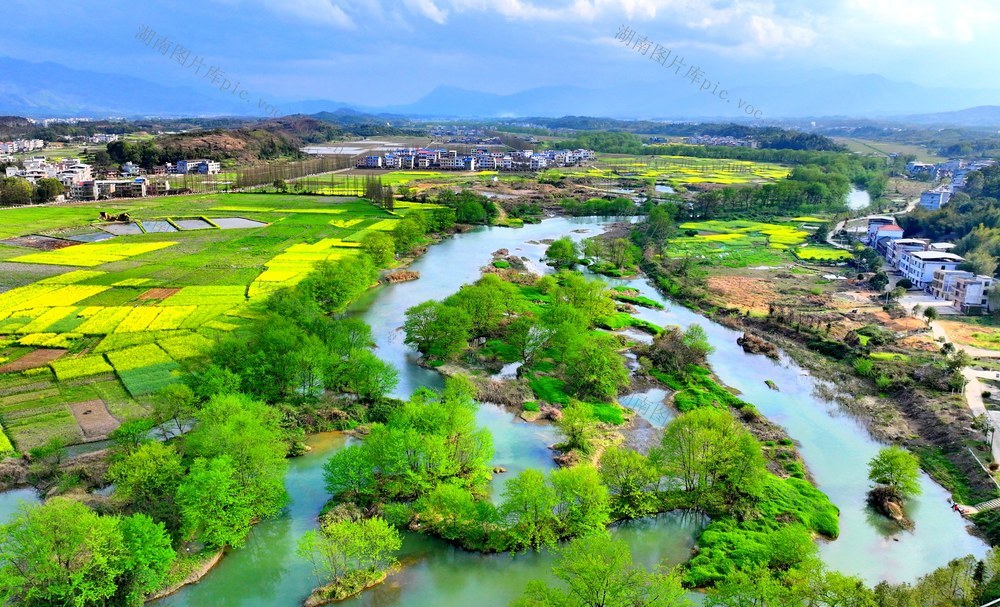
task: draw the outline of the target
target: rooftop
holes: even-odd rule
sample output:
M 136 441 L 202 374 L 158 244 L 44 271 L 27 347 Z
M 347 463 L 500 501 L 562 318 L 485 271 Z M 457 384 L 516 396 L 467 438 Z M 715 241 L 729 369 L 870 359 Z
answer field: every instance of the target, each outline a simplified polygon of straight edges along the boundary
M 959 262 L 964 261 L 964 258 L 958 255 L 946 252 L 930 251 L 919 251 L 910 253 L 911 256 L 922 261 L 939 262 Z

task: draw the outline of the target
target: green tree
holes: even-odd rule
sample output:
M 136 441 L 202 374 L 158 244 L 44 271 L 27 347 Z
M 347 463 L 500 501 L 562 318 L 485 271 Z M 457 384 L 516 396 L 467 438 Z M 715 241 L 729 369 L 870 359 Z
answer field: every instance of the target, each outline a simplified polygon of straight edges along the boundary
M 377 488 L 375 471 L 373 467 L 374 463 L 370 455 L 369 450 L 359 445 L 353 445 L 337 452 L 324 466 L 324 476 L 326 490 L 337 499 L 348 500 L 364 505 L 369 503 L 374 499 Z
M 265 518 L 276 515 L 286 504 L 288 498 L 284 485 L 284 476 L 287 469 L 286 458 L 288 447 L 278 411 L 274 408 L 244 395 L 221 395 L 212 398 L 198 414 L 198 424 L 186 437 L 185 450 L 190 456 L 209 459 L 225 456 L 232 468 L 233 479 L 243 497 L 250 506 L 254 517 Z
M 373 261 L 377 267 L 383 268 L 391 265 L 395 258 L 395 243 L 390 235 L 384 232 L 378 231 L 373 231 L 364 237 L 361 242 L 363 249 Z
M 411 216 L 408 216 L 397 222 L 392 231 L 392 237 L 395 244 L 396 253 L 403 254 L 409 253 L 425 234 L 424 227 Z
M 878 453 L 869 463 L 869 481 L 888 488 L 901 498 L 905 499 L 921 494 L 919 479 L 920 468 L 919 461 L 914 455 L 899 447 L 891 446 L 880 449 Z
M 462 287 L 459 291 L 446 299 L 445 304 L 465 311 L 471 322 L 472 333 L 476 336 L 482 336 L 492 334 L 496 330 L 508 311 L 508 302 L 514 295 L 505 287 L 509 284 L 496 277 L 491 275 L 491 280 L 481 281 L 480 284 Z
M 564 439 L 559 448 L 567 451 L 576 450 L 586 454 L 592 450 L 594 440 L 596 436 L 596 423 L 589 405 L 575 401 L 562 409 L 562 416 L 556 424 Z
M 503 500 L 500 511 L 506 521 L 508 532 L 516 546 L 535 550 L 554 545 L 558 538 L 557 528 L 558 522 L 554 510 L 559 503 L 555 490 L 547 483 L 543 474 L 539 470 L 528 469 L 508 481 L 503 491 Z
M 197 409 L 197 398 L 194 391 L 187 385 L 174 383 L 169 385 L 157 392 L 153 401 L 153 419 L 164 435 L 164 439 L 180 435 L 184 432 L 185 426 L 193 420 Z
M 464 310 L 435 301 L 428 301 L 406 310 L 404 325 L 405 343 L 413 346 L 423 355 L 440 359 L 450 359 L 467 346 L 472 328 L 472 320 Z
M 109 435 L 114 443 L 114 449 L 118 455 L 126 456 L 135 451 L 142 445 L 153 440 L 150 436 L 150 434 L 156 423 L 151 419 L 142 418 L 125 421 Z
M 356 395 L 362 402 L 370 403 L 382 398 L 398 385 L 398 372 L 394 366 L 382 360 L 369 350 L 355 350 L 348 356 L 343 377 L 344 384 L 347 391 Z
M 690 507 L 711 513 L 748 509 L 759 498 L 765 473 L 765 463 L 758 441 L 726 410 L 708 407 L 693 410 L 674 419 L 667 425 L 662 440 L 662 450 L 658 455 L 662 463 L 663 473 L 672 484 L 682 490 Z
M 584 335 L 570 343 L 564 355 L 564 371 L 569 388 L 581 399 L 597 399 L 603 401 L 611 401 L 629 382 L 629 373 L 618 350 L 619 344 L 614 336 L 598 333 Z
M 57 197 L 63 194 L 64 190 L 63 183 L 57 179 L 53 178 L 43 178 L 36 181 L 35 186 L 35 198 L 37 202 L 44 203 L 53 201 Z
M 101 517 L 79 502 L 57 496 L 42 505 L 22 505 L 11 522 L 0 528 L 0 595 L 8 604 L 26 607 L 50 607 L 56 605 L 70 605 L 78 607 L 100 607 L 106 605 L 117 589 L 116 579 L 125 571 L 125 548 L 121 531 L 114 517 Z
M 923 316 L 929 324 L 938 318 L 938 314 L 937 307 L 929 306 L 923 310 Z
M 568 304 L 583 313 L 591 324 L 616 312 L 616 304 L 609 294 L 606 284 L 599 280 L 589 279 L 578 273 L 562 271 L 557 277 L 560 286 L 554 292 L 553 301 Z
M 998 264 L 997 258 L 985 250 L 976 249 L 965 254 L 965 259 L 958 267 L 958 269 L 969 271 L 979 275 L 983 275 L 992 277 L 996 272 Z
M 199 458 L 195 460 L 188 475 L 179 486 L 176 499 L 179 507 L 184 533 L 189 537 L 196 538 L 213 547 L 221 548 L 226 546 L 241 547 L 245 542 L 255 516 L 252 500 L 242 489 L 237 479 L 237 472 L 228 455 L 211 459 Z
M 547 249 L 545 255 L 545 259 L 552 265 L 558 268 L 568 268 L 577 264 L 580 257 L 580 253 L 577 245 L 570 237 L 562 237 L 552 242 Z
M 151 442 L 143 445 L 129 455 L 113 463 L 108 469 L 107 479 L 115 484 L 115 496 L 131 506 L 133 510 L 147 514 L 157 521 L 163 522 L 172 530 L 177 530 L 179 522 L 177 516 L 174 498 L 184 473 L 184 469 L 180 456 L 173 446 L 158 442 Z
M 525 365 L 530 365 L 536 354 L 545 347 L 552 333 L 551 329 L 540 324 L 536 318 L 526 315 L 521 315 L 507 326 L 507 341 L 516 348 Z
M 630 449 L 614 446 L 606 449 L 600 459 L 600 476 L 610 495 L 610 508 L 615 518 L 626 519 L 640 518 L 657 512 L 659 499 L 656 490 L 660 475 L 656 466 L 644 455 Z
M 376 282 L 378 275 L 377 269 L 368 254 L 359 254 L 347 261 L 319 262 L 303 283 L 304 287 L 309 291 L 324 313 L 329 314 L 340 313 L 353 301 Z
M 530 582 L 522 597 L 512 603 L 512 607 L 688 607 L 693 604 L 686 597 L 678 572 L 661 570 L 650 572 L 635 564 L 625 541 L 612 539 L 605 534 L 595 534 L 571 541 L 561 552 L 551 571 L 563 584 L 556 588 L 539 581 Z
M 132 607 L 141 607 L 145 602 L 146 595 L 159 589 L 165 579 L 176 556 L 171 544 L 171 538 L 162 524 L 143 514 L 136 514 L 120 519 L 119 525 L 123 540 L 124 573 L 116 580 L 118 600 L 112 602 Z
M 375 517 L 356 521 L 350 520 L 339 521 L 325 524 L 320 531 L 309 531 L 299 540 L 298 553 L 312 562 L 316 576 L 323 583 L 348 581 L 353 575 L 361 574 L 365 580 L 383 572 L 397 563 L 395 553 L 400 549 L 402 541 L 398 531 L 381 518 Z
M 593 465 L 583 464 L 567 468 L 561 468 L 551 472 L 550 479 L 557 502 L 554 511 L 559 520 L 562 531 L 560 535 L 564 537 L 577 537 L 594 533 L 604 533 L 610 520 L 609 491 L 601 482 L 601 478 L 597 470 Z

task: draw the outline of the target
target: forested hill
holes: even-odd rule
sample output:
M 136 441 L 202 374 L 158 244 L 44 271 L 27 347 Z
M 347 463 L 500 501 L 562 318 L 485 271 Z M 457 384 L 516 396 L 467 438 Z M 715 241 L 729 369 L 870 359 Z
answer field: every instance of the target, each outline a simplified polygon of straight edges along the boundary
M 284 157 L 301 157 L 300 148 L 305 145 L 326 142 L 349 136 L 394 135 L 407 134 L 412 132 L 387 125 L 367 123 L 343 126 L 308 116 L 296 115 L 241 125 L 235 128 L 220 128 L 165 135 L 143 142 L 123 141 L 112 142 L 108 146 L 108 153 L 114 162 L 132 161 L 146 168 L 182 157 L 199 157 L 222 161 L 230 159 L 246 162 Z

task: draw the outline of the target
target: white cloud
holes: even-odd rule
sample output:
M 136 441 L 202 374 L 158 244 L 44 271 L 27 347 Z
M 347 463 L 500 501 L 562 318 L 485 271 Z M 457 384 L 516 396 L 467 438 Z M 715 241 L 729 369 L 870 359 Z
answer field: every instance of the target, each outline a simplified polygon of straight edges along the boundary
M 351 29 L 355 28 L 355 23 L 336 0 L 257 0 L 257 2 L 273 13 L 290 17 L 299 20 L 324 25 L 329 25 L 339 28 L 347 28 Z
M 444 24 L 447 17 L 447 12 L 441 9 L 435 4 L 434 0 L 404 0 L 404 4 L 411 10 L 419 13 L 438 24 Z

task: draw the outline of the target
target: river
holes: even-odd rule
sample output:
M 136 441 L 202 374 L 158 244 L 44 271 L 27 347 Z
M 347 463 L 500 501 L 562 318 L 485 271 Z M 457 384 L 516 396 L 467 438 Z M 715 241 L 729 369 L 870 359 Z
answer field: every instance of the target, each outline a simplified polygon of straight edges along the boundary
M 745 353 L 735 343 L 737 333 L 673 304 L 666 310 L 640 309 L 638 315 L 659 325 L 701 323 L 715 348 L 709 362 L 722 381 L 735 388 L 769 418 L 785 427 L 800 444 L 802 454 L 818 485 L 841 510 L 841 538 L 820 545 L 821 558 L 831 567 L 873 583 L 879 580 L 909 581 L 963 554 L 984 555 L 987 545 L 967 533 L 964 520 L 948 508 L 946 492 L 927 477 L 920 479 L 925 493 L 908 506 L 908 515 L 917 523 L 914 532 L 895 531 L 865 508 L 866 464 L 880 446 L 856 421 L 813 393 L 814 379 L 784 355 L 779 362 Z M 343 435 L 332 433 L 310 437 L 311 453 L 291 461 L 286 483 L 292 502 L 283 515 L 255 526 L 245 548 L 233 551 L 202 581 L 156 603 L 160 607 L 215 606 L 297 606 L 316 584 L 308 563 L 295 555 L 296 540 L 310 528 L 327 497 L 322 484 L 322 463 L 348 440 Z M 505 248 L 536 263 L 546 246 L 538 241 L 569 234 L 578 240 L 598 233 L 607 220 L 556 218 L 520 229 L 480 228 L 436 244 L 410 268 L 421 273 L 420 280 L 377 288 L 355 305 L 351 313 L 371 324 L 378 346 L 377 355 L 399 368 L 400 381 L 395 394 L 403 398 L 419 386 L 441 387 L 440 375 L 415 365 L 415 353 L 404 345 L 401 324 L 406 308 L 429 299 L 442 299 L 464 284 L 475 280 L 495 249 Z M 408 565 L 386 583 L 344 603 L 351 606 L 505 605 L 519 594 L 528 580 L 548 577 L 552 554 L 481 555 L 464 552 L 432 538 L 406 535 L 401 559 Z M 495 495 L 508 477 L 527 467 L 552 468 L 550 445 L 556 439 L 552 427 L 526 423 L 497 407 L 483 404 L 478 414 L 478 422 L 492 431 L 496 448 L 495 464 L 509 469 L 494 480 Z M 702 520 L 674 513 L 614 530 L 631 545 L 637 561 L 651 565 L 661 561 L 678 564 L 687 558 Z M 608 281 L 633 286 L 648 297 L 669 304 L 644 280 Z M 660 426 L 672 413 L 659 407 Z M 781 392 L 770 391 L 763 382 L 772 379 Z M 0 516 L 7 510 L 6 494 L 0 497 Z M 650 401 L 663 396 L 652 393 Z

